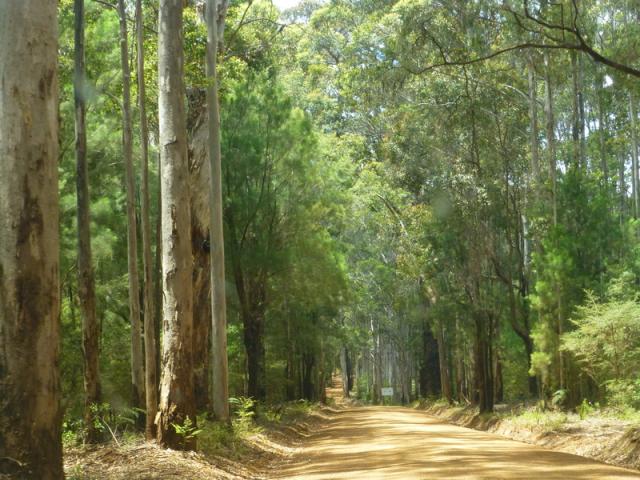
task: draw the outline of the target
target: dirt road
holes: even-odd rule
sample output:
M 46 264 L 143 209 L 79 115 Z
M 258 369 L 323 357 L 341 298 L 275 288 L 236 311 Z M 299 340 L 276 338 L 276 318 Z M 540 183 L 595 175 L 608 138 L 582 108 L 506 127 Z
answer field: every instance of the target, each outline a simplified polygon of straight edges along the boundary
M 280 468 L 279 479 L 326 480 L 423 479 L 427 480 L 448 479 L 530 479 L 555 480 L 640 479 L 640 473 L 610 466 L 569 454 L 551 451 L 486 433 L 444 423 L 421 412 L 407 408 L 391 407 L 351 407 L 337 412 L 329 423 L 308 438 L 304 445 L 288 464 Z

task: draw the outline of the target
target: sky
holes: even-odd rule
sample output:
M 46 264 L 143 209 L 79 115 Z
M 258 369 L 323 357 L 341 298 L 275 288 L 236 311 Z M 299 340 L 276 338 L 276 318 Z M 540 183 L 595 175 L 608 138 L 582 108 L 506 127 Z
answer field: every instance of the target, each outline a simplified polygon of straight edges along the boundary
M 300 0 L 272 0 L 274 5 L 281 11 L 292 7 L 300 3 Z

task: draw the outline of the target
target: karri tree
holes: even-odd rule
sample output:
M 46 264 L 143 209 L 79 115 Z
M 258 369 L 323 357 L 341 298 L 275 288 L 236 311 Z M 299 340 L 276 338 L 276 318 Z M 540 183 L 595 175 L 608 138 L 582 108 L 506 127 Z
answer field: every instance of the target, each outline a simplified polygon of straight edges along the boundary
M 161 235 L 163 298 L 163 340 L 159 411 L 156 420 L 158 430 L 157 439 L 161 445 L 173 448 L 193 448 L 195 440 L 178 435 L 175 425 L 183 426 L 189 422 L 195 425 L 195 406 L 194 401 L 191 342 L 192 338 L 192 260 L 190 236 L 189 179 L 187 152 L 187 137 L 184 104 L 183 57 L 183 0 L 161 0 L 159 12 L 158 69 L 159 95 L 159 143 L 161 159 L 161 218 L 162 226 Z
M 59 256 L 58 153 L 57 0 L 26 0 L 19 2 L 0 2 L 0 41 L 4 46 L 0 51 L 0 236 L 0 393 L 0 473 L 13 478 L 56 480 L 64 478 L 62 464 L 60 384 L 58 371 L 60 331 L 59 320 Z

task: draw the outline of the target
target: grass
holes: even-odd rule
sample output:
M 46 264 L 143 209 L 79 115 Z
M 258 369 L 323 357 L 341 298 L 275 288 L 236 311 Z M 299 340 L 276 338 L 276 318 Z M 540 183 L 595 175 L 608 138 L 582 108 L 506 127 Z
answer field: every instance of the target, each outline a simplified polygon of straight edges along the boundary
M 531 410 L 527 410 L 516 416 L 509 418 L 509 420 L 518 426 L 534 431 L 541 431 L 546 433 L 550 432 L 561 431 L 568 421 L 569 417 L 566 413 L 558 411 L 542 411 L 533 409 Z
M 246 439 L 278 425 L 292 423 L 309 415 L 314 408 L 314 404 L 303 400 L 269 406 L 256 406 L 245 399 L 240 399 L 234 403 L 235 407 L 232 416 L 231 425 L 215 421 L 207 420 L 205 416 L 198 417 L 198 427 L 201 431 L 198 435 L 198 450 L 207 455 L 222 455 L 229 458 L 238 459 L 247 453 L 248 449 Z
M 236 460 L 246 454 L 247 448 L 245 441 L 246 437 L 259 431 L 252 428 L 246 427 L 239 429 L 235 428 L 231 425 L 220 422 L 207 420 L 204 418 L 198 418 L 198 424 L 201 431 L 197 437 L 197 449 L 206 455 L 222 455 Z

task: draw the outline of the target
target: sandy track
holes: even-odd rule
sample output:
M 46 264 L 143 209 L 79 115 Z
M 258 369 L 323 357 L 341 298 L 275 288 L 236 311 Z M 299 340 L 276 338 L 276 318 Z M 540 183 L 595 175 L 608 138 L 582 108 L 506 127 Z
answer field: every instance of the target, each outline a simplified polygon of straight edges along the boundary
M 419 411 L 397 407 L 356 407 L 338 411 L 329 422 L 305 441 L 299 452 L 280 468 L 277 478 L 306 480 L 411 479 L 532 479 L 553 480 L 640 479 L 640 473 L 610 466 L 577 456 L 548 450 L 485 433 L 444 423 Z

